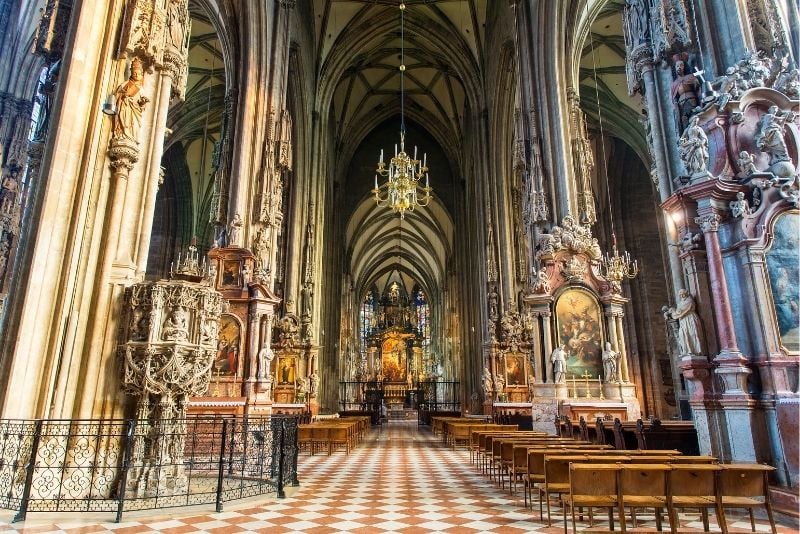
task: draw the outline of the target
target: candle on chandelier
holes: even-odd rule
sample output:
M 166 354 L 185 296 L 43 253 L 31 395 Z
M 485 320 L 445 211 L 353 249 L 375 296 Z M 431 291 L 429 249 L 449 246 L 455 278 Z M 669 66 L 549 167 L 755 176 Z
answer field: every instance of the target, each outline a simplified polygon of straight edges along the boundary
M 383 149 L 381 149 L 380 156 L 379 164 L 380 163 L 384 163 L 384 154 Z
M 429 179 L 427 171 L 425 174 L 426 180 L 426 188 L 430 187 L 429 186 Z
M 397 144 L 395 144 L 395 149 L 394 154 L 396 158 L 397 155 Z
M 375 176 L 375 189 L 378 189 L 378 184 L 377 173 Z
M 417 160 L 417 146 L 415 146 L 414 149 L 414 160 Z

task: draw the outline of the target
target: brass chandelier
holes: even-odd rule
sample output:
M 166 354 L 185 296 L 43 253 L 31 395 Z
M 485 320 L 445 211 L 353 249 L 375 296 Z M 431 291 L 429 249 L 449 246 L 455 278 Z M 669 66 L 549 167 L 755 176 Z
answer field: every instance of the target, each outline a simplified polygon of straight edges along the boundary
M 417 150 L 415 145 L 413 159 L 405 151 L 404 92 L 404 74 L 406 67 L 404 63 L 404 17 L 405 5 L 402 1 L 399 6 L 401 14 L 401 63 L 400 67 L 401 123 L 399 151 L 396 143 L 394 157 L 386 165 L 382 148 L 375 176 L 375 186 L 372 191 L 377 205 L 381 207 L 389 207 L 403 219 L 406 211 L 412 211 L 417 207 L 425 207 L 430 203 L 432 189 L 429 185 L 428 170 L 425 153 L 421 161 L 417 159 Z M 378 175 L 387 179 L 386 183 L 379 186 Z M 420 182 L 424 175 L 425 181 L 425 187 L 421 186 Z

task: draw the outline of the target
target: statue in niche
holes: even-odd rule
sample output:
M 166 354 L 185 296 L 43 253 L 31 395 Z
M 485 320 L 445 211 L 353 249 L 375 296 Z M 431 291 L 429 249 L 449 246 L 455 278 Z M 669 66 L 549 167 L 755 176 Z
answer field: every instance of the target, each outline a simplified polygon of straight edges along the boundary
M 545 269 L 541 269 L 536 271 L 535 277 L 535 281 L 533 285 L 533 291 L 538 294 L 548 294 L 551 290 L 550 282 Z
M 12 213 L 16 204 L 19 185 L 19 173 L 21 168 L 16 161 L 11 161 L 8 166 L 8 171 L 2 182 L 2 187 L 0 190 L 0 213 L 8 215 Z
M 218 332 L 218 324 L 217 320 L 211 319 L 205 319 L 201 324 L 201 343 L 212 343 L 216 340 Z
M 147 341 L 149 330 L 149 314 L 143 309 L 138 307 L 134 308 L 131 316 L 129 337 L 131 341 Z
M 6 270 L 10 248 L 8 240 L 5 239 L 0 242 L 0 288 L 2 287 L 2 283 Z
M 173 308 L 162 330 L 162 339 L 166 341 L 186 341 L 188 337 L 188 324 L 185 310 L 181 305 Z
M 52 63 L 48 68 L 46 77 L 39 87 L 35 99 L 39 104 L 39 115 L 32 138 L 33 142 L 44 142 L 48 131 L 52 108 L 53 99 L 60 72 L 61 61 L 60 59 Z
M 316 370 L 309 376 L 309 393 L 311 398 L 317 397 L 319 386 L 319 376 Z
M 696 304 L 693 296 L 685 289 L 679 290 L 679 299 L 676 307 L 668 310 L 673 319 L 677 320 L 679 325 L 678 332 L 678 344 L 681 355 L 698 355 L 702 354 L 702 350 L 700 338 L 702 330 L 702 323 L 696 311 Z
M 263 379 L 270 376 L 270 371 L 271 363 L 274 358 L 274 353 L 268 345 L 264 343 L 259 351 L 257 355 L 259 368 L 258 373 L 258 377 Z
M 236 247 L 240 245 L 240 240 L 243 223 L 240 214 L 236 213 L 228 226 L 227 243 L 228 247 Z
M 676 59 L 675 64 L 675 79 L 671 86 L 671 98 L 674 104 L 676 113 L 676 124 L 679 131 L 685 130 L 688 124 L 693 111 L 700 103 L 698 92 L 700 87 L 700 83 L 694 74 L 686 72 L 686 63 L 684 59 Z
M 707 163 L 709 158 L 708 143 L 708 139 L 702 127 L 699 126 L 699 118 L 696 116 L 691 118 L 689 125 L 685 130 L 680 138 L 679 145 L 680 156 L 684 163 L 688 174 L 693 177 L 707 174 Z
M 496 321 L 499 317 L 499 306 L 498 308 L 499 295 L 495 285 L 491 285 L 488 297 L 488 306 L 489 318 Z
M 773 105 L 768 109 L 767 113 L 762 116 L 757 126 L 758 130 L 754 138 L 756 145 L 761 151 L 770 154 L 770 165 L 780 162 L 787 161 L 791 161 L 784 138 L 784 130 L 786 122 L 794 120 L 794 113 L 790 112 L 781 112 L 777 106 Z
M 483 387 L 486 399 L 491 399 L 494 386 L 492 376 L 488 366 L 484 367 L 483 374 Z
M 115 117 L 113 131 L 113 140 L 129 140 L 138 144 L 138 137 L 144 106 L 150 101 L 147 97 L 139 94 L 143 86 L 144 78 L 144 68 L 141 60 L 136 56 L 131 63 L 131 73 L 129 79 L 116 89 L 116 99 L 117 113 Z
M 303 286 L 301 290 L 301 294 L 302 314 L 303 317 L 311 317 L 313 309 L 313 284 L 306 282 Z
M 747 200 L 744 193 L 744 192 L 739 191 L 736 196 L 736 200 L 730 202 L 729 205 L 733 218 L 740 218 L 751 214 L 751 209 Z
M 554 382 L 558 384 L 562 384 L 566 383 L 566 356 L 565 345 L 557 346 L 551 353 L 550 359 L 553 369 Z
M 629 38 L 631 44 L 631 48 L 634 49 L 641 44 L 645 43 L 649 38 L 649 29 L 647 13 L 647 8 L 645 4 L 645 0 L 626 0 L 626 4 L 624 14 L 625 26 L 627 31 L 626 34 Z
M 620 357 L 620 353 L 613 350 L 610 342 L 606 342 L 605 347 L 602 353 L 602 360 L 604 371 L 604 375 L 606 382 L 615 383 L 619 381 L 617 372 L 618 368 L 618 361 Z
M 185 0 L 170 0 L 167 13 L 168 32 L 170 44 L 179 50 L 183 49 L 187 34 L 184 22 L 184 6 Z
M 498 374 L 495 378 L 495 385 L 498 397 L 505 395 L 505 380 L 502 375 L 498 373 Z
M 533 375 L 529 375 L 528 378 L 528 385 L 529 401 L 532 402 L 535 396 L 535 388 L 534 386 L 535 382 L 535 378 Z
M 298 377 L 296 384 L 296 401 L 301 402 L 305 402 L 308 391 L 308 380 L 303 377 Z

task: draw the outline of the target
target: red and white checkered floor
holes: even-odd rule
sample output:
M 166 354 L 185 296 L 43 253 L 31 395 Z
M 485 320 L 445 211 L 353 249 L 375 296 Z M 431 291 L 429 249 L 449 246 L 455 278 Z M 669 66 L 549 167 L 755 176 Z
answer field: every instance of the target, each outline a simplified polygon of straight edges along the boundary
M 428 428 L 417 429 L 416 422 L 393 421 L 381 429 L 371 431 L 363 443 L 348 455 L 340 451 L 331 456 L 302 454 L 299 461 L 300 487 L 281 500 L 274 499 L 226 504 L 224 513 L 209 513 L 195 509 L 125 514 L 122 524 L 111 523 L 112 515 L 88 516 L 84 514 L 52 516 L 45 513 L 31 513 L 26 523 L 9 524 L 10 513 L 0 514 L 0 532 L 57 532 L 61 533 L 108 532 L 127 534 L 142 532 L 182 533 L 301 532 L 316 534 L 339 532 L 372 533 L 395 532 L 413 533 L 432 532 L 470 533 L 479 532 L 513 533 L 528 532 L 564 532 L 559 520 L 549 528 L 539 519 L 538 510 L 532 512 L 524 508 L 521 493 L 513 498 L 474 470 L 467 451 L 449 449 L 433 438 Z M 681 532 L 703 532 L 699 515 L 682 515 Z M 731 532 L 750 532 L 749 520 L 745 516 L 733 515 L 729 519 Z M 655 531 L 652 515 L 640 517 L 641 524 L 637 531 Z M 778 533 L 798 532 L 798 526 L 781 520 Z M 769 524 L 764 520 L 757 520 L 758 532 L 769 532 Z M 593 531 L 603 531 L 607 524 L 597 522 Z M 712 533 L 716 526 L 712 515 Z M 553 516 L 560 518 L 560 509 Z

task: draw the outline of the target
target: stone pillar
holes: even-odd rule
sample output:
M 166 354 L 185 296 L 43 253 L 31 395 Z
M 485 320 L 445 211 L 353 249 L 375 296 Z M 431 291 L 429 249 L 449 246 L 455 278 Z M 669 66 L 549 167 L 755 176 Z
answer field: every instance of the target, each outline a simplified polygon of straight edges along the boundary
M 751 372 L 747 366 L 747 360 L 738 349 L 732 315 L 718 234 L 720 218 L 719 214 L 704 212 L 695 221 L 700 225 L 704 235 L 708 261 L 710 290 L 714 298 L 712 299 L 717 333 L 720 344 L 720 352 L 713 360 L 720 366 L 714 371 L 722 380 L 724 385 L 723 398 L 749 398 L 747 390 L 747 377 Z
M 546 382 L 552 384 L 554 381 L 553 368 L 549 360 L 551 354 L 553 350 L 552 341 L 551 313 L 549 310 L 541 312 L 543 336 L 544 352 L 543 356 L 546 370 Z
M 723 419 L 717 422 L 723 429 L 726 440 L 720 443 L 722 456 L 727 460 L 756 461 L 756 456 L 752 413 L 754 402 L 750 397 L 747 388 L 747 379 L 751 371 L 747 366 L 748 361 L 739 350 L 737 343 L 718 233 L 721 217 L 709 206 L 707 201 L 701 201 L 696 223 L 700 225 L 704 235 L 709 267 L 709 289 L 713 296 L 714 318 L 721 351 L 713 360 L 718 365 L 713 373 L 721 379 L 723 389 L 720 401 Z

